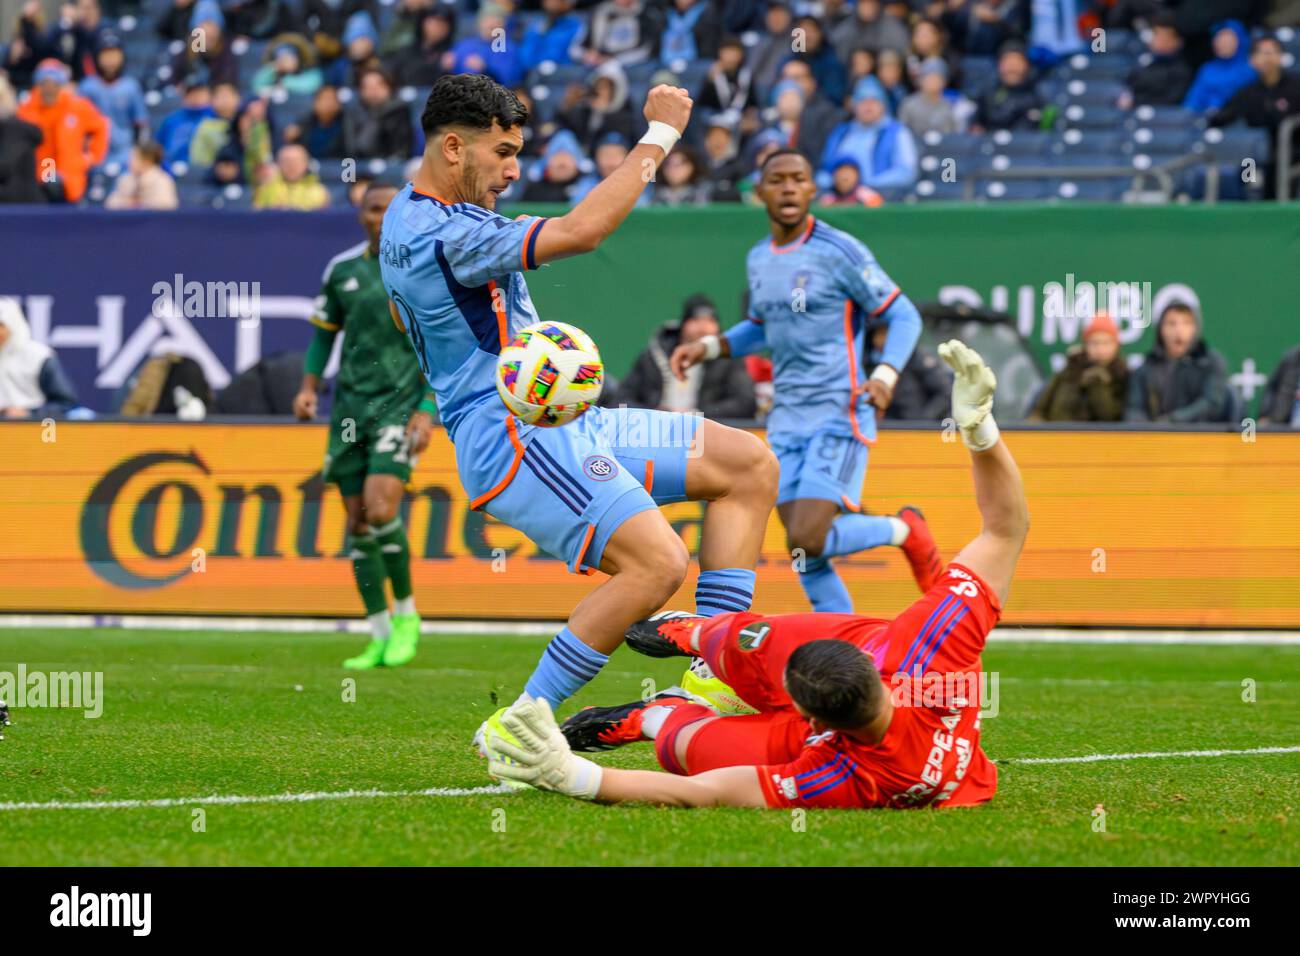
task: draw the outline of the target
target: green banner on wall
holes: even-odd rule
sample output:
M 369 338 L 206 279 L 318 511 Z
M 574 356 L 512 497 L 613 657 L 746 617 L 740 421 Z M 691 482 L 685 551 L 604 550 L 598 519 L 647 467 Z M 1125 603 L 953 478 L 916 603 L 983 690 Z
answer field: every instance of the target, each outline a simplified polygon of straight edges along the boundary
M 915 302 L 966 303 L 1010 312 L 1044 374 L 1079 336 L 1098 301 L 1118 316 L 1125 353 L 1143 353 L 1151 346 L 1153 317 L 1171 299 L 1190 299 L 1203 309 L 1207 342 L 1225 355 L 1233 382 L 1253 414 L 1264 381 L 1282 352 L 1300 342 L 1300 208 L 1259 204 L 1209 206 L 1031 205 L 929 205 L 818 211 L 817 216 L 865 241 L 883 267 Z M 740 319 L 747 250 L 768 233 L 763 210 L 744 206 L 636 210 L 614 236 L 593 254 L 548 265 L 528 278 L 540 315 L 578 325 L 595 337 L 616 376 L 625 373 L 657 324 L 677 317 L 684 297 L 705 291 L 717 301 L 725 327 Z M 516 205 L 502 211 L 561 215 L 565 209 Z

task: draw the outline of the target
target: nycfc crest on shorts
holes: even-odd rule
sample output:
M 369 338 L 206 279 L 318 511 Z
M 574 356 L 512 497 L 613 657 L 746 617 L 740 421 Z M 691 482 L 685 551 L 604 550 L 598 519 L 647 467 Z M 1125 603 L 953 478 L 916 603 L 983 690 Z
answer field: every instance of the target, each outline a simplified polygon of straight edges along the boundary
M 600 455 L 593 455 L 586 458 L 583 464 L 584 473 L 593 480 L 604 481 L 612 478 L 618 473 L 618 465 L 608 457 Z

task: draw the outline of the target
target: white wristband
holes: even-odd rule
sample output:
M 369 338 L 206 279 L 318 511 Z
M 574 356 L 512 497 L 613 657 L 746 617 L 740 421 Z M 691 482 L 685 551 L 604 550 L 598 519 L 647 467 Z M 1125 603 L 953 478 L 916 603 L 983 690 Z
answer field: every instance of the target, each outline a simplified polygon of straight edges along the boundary
M 666 155 L 670 152 L 682 135 L 671 125 L 660 121 L 650 121 L 648 130 L 639 141 L 640 144 L 648 144 L 660 147 Z
M 570 754 L 571 766 L 570 783 L 568 795 L 580 799 L 593 800 L 598 796 L 603 775 L 603 771 L 601 766 L 587 759 Z
M 878 362 L 869 378 L 882 382 L 892 392 L 895 387 L 899 377 L 899 372 L 890 366 Z
M 705 347 L 705 361 L 712 361 L 718 358 L 721 353 L 721 341 L 718 335 L 706 335 L 699 340 Z
M 963 441 L 970 451 L 982 452 L 991 448 L 999 442 L 1000 433 L 995 420 L 990 413 L 970 432 L 962 431 Z

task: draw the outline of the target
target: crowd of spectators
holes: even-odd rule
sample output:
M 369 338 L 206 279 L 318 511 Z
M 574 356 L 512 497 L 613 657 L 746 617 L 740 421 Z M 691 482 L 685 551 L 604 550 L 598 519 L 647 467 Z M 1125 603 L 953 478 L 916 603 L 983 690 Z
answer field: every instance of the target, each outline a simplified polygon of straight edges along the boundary
M 423 90 L 446 72 L 485 71 L 535 107 L 526 134 L 526 177 L 513 198 L 575 202 L 618 162 L 641 132 L 640 97 L 655 82 L 685 84 L 696 98 L 698 118 L 644 201 L 668 206 L 745 200 L 750 194 L 755 166 L 771 149 L 794 144 L 814 160 L 823 204 L 875 205 L 917 184 L 922 145 L 935 136 L 1055 130 L 1064 122 L 1061 99 L 1043 84 L 1074 57 L 1105 58 L 1108 33 L 1140 36 L 1146 47 L 1113 94 L 1114 107 L 1184 107 L 1192 119 L 1213 125 L 1241 123 L 1275 134 L 1284 117 L 1300 112 L 1300 77 L 1289 69 L 1293 54 L 1278 37 L 1300 22 L 1296 0 L 597 0 L 74 0 L 49 17 L 41 0 L 28 0 L 15 23 L 0 25 L 0 131 L 0 202 L 81 201 L 99 171 L 115 206 L 172 208 L 176 199 L 158 177 L 246 194 L 255 207 L 309 209 L 345 200 L 347 163 L 402 168 L 423 148 L 416 117 Z

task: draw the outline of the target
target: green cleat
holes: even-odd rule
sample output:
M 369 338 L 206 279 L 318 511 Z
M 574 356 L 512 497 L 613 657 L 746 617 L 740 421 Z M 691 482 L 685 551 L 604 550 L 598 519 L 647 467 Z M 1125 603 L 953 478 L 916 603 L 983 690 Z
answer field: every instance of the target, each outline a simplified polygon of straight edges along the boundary
M 376 639 L 372 639 L 361 654 L 344 661 L 342 666 L 349 669 L 362 670 L 378 667 L 384 665 L 384 657 L 387 641 Z
M 382 664 L 391 667 L 404 665 L 414 658 L 416 654 L 420 631 L 420 617 L 416 614 L 394 615 L 392 622 L 392 629 L 383 654 Z
M 719 678 L 715 676 L 703 659 L 695 658 L 680 682 L 681 689 L 690 695 L 701 699 L 723 716 L 755 714 L 757 710 L 740 698 L 733 689 Z

